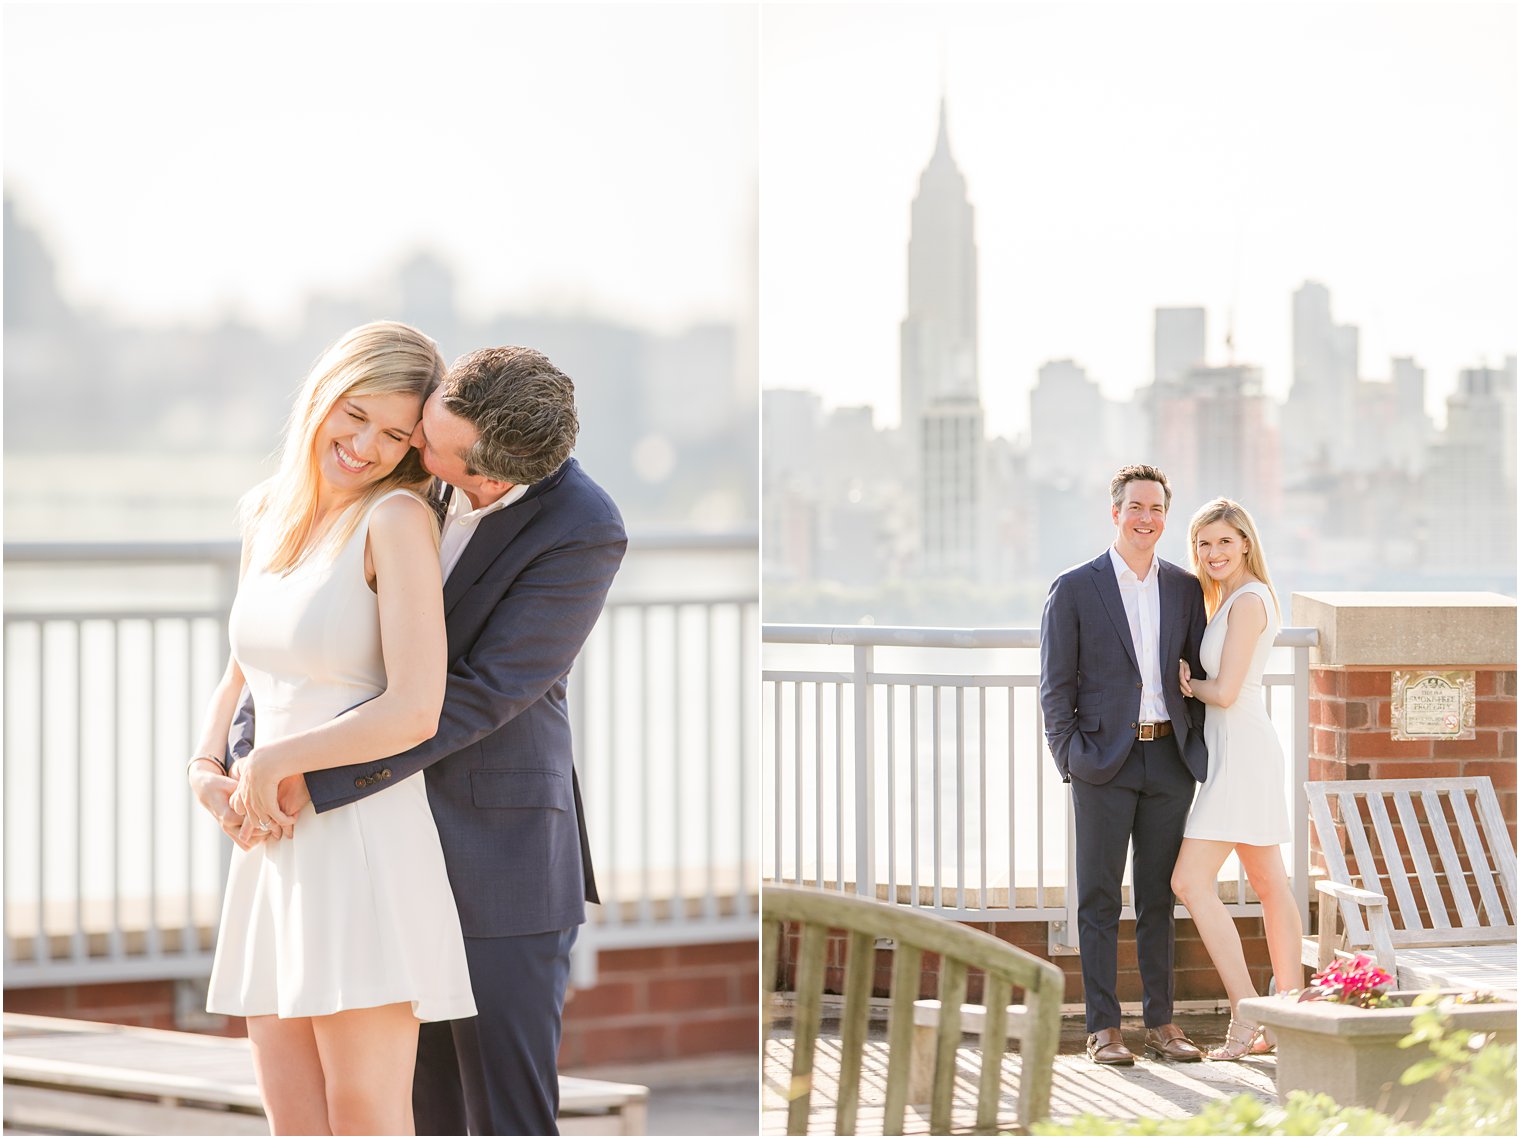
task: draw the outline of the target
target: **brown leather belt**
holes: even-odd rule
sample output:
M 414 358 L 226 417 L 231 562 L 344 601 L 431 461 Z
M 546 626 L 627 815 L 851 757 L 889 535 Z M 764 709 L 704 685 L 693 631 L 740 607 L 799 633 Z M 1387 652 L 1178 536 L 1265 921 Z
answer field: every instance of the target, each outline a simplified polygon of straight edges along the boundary
M 1168 737 L 1172 734 L 1172 726 L 1170 721 L 1159 721 L 1157 722 L 1144 722 L 1136 724 L 1137 730 L 1136 739 L 1145 742 Z

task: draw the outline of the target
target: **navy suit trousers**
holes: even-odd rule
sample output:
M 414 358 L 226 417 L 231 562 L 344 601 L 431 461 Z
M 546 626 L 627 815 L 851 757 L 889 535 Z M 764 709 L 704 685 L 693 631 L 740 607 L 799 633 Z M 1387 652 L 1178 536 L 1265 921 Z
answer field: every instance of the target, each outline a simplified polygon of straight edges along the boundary
M 1151 1028 L 1173 1021 L 1174 899 L 1170 884 L 1196 785 L 1178 753 L 1174 735 L 1153 741 L 1136 743 L 1115 777 L 1108 784 L 1089 784 L 1074 776 L 1071 781 L 1075 818 L 1078 930 L 1088 1033 L 1120 1026 L 1120 1007 L 1116 993 L 1121 891 L 1126 856 L 1133 843 L 1132 893 L 1136 912 L 1135 939 L 1143 992 L 1144 1023 Z
M 559 1092 L 557 1066 L 562 1012 L 570 971 L 570 954 L 579 926 L 532 935 L 465 939 L 466 953 L 478 1015 L 470 1019 L 424 1023 L 420 1027 L 413 1096 L 417 1135 L 558 1135 Z

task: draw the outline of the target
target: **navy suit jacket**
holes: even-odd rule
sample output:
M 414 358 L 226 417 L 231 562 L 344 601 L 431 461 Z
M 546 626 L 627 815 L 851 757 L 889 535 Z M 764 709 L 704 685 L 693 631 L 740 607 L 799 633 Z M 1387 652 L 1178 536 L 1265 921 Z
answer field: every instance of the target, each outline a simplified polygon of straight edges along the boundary
M 1063 780 L 1077 779 L 1099 786 L 1114 778 L 1134 747 L 1141 695 L 1141 674 L 1122 598 L 1108 550 L 1092 561 L 1064 572 L 1051 586 L 1042 616 L 1040 697 L 1047 741 Z M 1162 560 L 1158 570 L 1160 612 L 1159 657 L 1164 697 L 1181 757 L 1196 780 L 1203 781 L 1207 773 L 1207 755 L 1202 732 L 1204 705 L 1181 694 L 1177 661 L 1186 659 L 1194 676 L 1203 677 L 1198 652 L 1206 622 L 1202 590 L 1196 578 L 1184 569 Z
M 585 901 L 598 901 L 575 773 L 566 692 L 567 674 L 598 617 L 627 545 L 622 519 L 610 497 L 572 459 L 513 504 L 485 517 L 444 585 L 449 671 L 438 732 L 429 740 L 390 758 L 308 773 L 305 780 L 318 813 L 362 798 L 423 770 L 464 934 L 469 937 L 517 936 L 567 928 L 585 921 Z

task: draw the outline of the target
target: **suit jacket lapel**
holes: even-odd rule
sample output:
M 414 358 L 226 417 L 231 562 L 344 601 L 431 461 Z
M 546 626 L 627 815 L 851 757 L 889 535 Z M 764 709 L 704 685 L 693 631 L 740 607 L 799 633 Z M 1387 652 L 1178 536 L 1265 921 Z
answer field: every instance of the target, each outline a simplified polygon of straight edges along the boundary
M 1123 601 L 1109 555 L 1106 551 L 1090 565 L 1096 576 L 1097 591 L 1120 640 L 1133 665 L 1139 670 L 1139 663 Z
M 483 518 L 477 525 L 477 529 L 443 586 L 446 617 L 466 592 L 503 552 L 505 548 L 540 509 L 540 504 L 529 495 L 515 503 Z

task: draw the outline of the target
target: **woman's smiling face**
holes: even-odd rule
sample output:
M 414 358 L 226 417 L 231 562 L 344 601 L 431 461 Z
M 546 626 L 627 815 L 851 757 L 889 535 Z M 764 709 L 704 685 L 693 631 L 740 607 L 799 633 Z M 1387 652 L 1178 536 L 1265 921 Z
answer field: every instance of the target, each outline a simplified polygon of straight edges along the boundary
M 1226 582 L 1243 570 L 1248 546 L 1241 532 L 1222 519 L 1201 527 L 1196 536 L 1196 553 L 1198 562 L 1213 581 Z
M 410 438 L 420 415 L 421 399 L 406 393 L 360 394 L 349 392 L 339 398 L 317 431 L 314 445 L 319 472 L 322 478 L 331 488 L 345 494 L 357 493 L 376 481 L 389 475 L 405 457 L 410 447 Z

